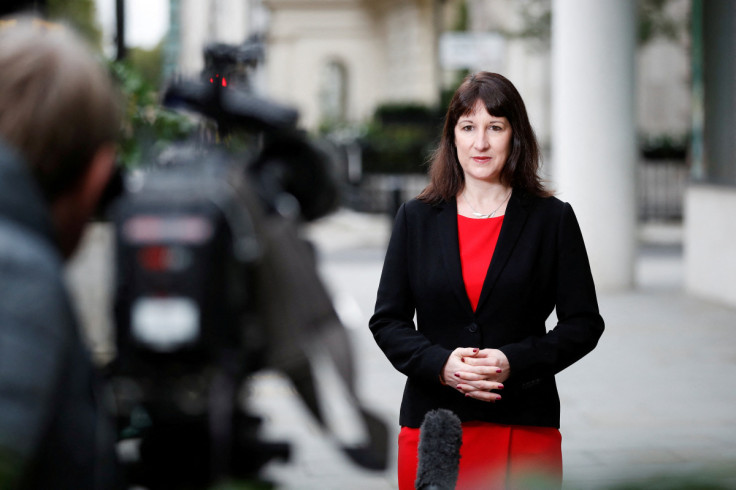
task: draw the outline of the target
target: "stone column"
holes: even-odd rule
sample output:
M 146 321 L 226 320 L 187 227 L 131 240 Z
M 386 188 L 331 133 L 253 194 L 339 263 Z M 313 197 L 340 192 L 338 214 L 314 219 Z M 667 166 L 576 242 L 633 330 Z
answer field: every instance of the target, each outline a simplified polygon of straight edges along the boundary
M 600 290 L 625 289 L 633 286 L 636 242 L 636 212 L 635 167 L 638 156 L 636 141 L 635 96 L 636 5 L 633 0 L 607 1 L 575 0 L 553 0 L 552 33 L 552 178 L 557 197 L 572 204 L 582 228 L 596 283 Z

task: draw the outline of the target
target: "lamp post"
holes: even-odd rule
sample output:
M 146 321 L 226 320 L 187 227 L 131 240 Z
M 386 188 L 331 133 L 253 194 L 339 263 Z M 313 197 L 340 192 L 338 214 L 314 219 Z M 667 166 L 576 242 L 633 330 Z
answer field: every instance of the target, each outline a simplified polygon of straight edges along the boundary
M 115 0 L 116 10 L 116 60 L 119 61 L 125 59 L 127 52 L 125 41 L 125 4 L 124 0 Z

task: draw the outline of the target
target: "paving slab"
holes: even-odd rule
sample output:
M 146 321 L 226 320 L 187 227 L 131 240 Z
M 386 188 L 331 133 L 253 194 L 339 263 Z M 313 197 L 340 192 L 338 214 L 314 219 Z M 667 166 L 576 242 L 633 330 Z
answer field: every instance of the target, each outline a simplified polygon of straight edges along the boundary
M 599 303 L 607 327 L 598 347 L 590 355 L 558 375 L 562 409 L 563 453 L 566 489 L 611 488 L 626 482 L 641 482 L 641 489 L 652 485 L 647 478 L 662 476 L 682 481 L 690 477 L 718 484 L 720 489 L 736 487 L 736 310 L 688 296 L 683 290 L 682 249 L 675 239 L 660 243 L 650 230 L 637 258 L 637 287 L 631 291 L 599 292 Z M 372 312 L 383 256 L 391 225 L 387 216 L 362 214 L 344 210 L 305 229 L 305 236 L 315 243 L 319 260 L 319 269 L 351 338 L 361 401 L 385 420 L 394 442 L 398 432 L 398 409 L 405 378 L 394 370 L 373 341 L 366 324 Z M 292 458 L 288 463 L 273 462 L 264 469 L 264 475 L 284 489 L 396 489 L 395 446 L 390 449 L 391 466 L 384 472 L 370 472 L 355 466 L 317 425 L 287 381 L 278 372 L 261 372 L 253 377 L 248 398 L 249 407 L 264 418 L 262 436 L 268 440 L 289 441 L 292 445 Z M 86 321 L 103 329 L 90 335 L 99 346 L 107 339 L 106 313 L 93 305 L 107 294 L 101 281 L 109 280 L 110 273 L 104 270 L 110 253 L 84 250 L 69 272 Z M 88 247 L 108 247 L 104 232 L 92 233 Z M 680 236 L 668 229 L 666 237 Z

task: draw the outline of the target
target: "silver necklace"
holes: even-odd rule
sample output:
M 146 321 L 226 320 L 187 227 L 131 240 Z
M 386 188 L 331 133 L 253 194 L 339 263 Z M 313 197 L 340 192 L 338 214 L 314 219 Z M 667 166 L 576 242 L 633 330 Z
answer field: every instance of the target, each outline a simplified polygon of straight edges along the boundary
M 500 203 L 498 207 L 489 214 L 485 214 L 477 212 L 472 206 L 466 197 L 464 191 L 462 195 L 461 195 L 466 203 L 470 208 L 474 216 L 478 218 L 483 219 L 492 218 L 495 214 L 503 205 L 509 198 L 511 194 L 511 190 L 504 200 Z

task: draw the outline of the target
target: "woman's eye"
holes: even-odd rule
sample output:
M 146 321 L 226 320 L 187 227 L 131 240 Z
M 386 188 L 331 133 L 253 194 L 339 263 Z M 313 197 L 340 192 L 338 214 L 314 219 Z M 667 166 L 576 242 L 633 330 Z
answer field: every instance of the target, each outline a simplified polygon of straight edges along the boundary
M 492 130 L 496 132 L 501 131 L 504 129 L 500 126 L 495 125 L 491 127 Z
M 464 125 L 466 126 L 462 126 L 461 129 L 463 131 L 467 131 L 465 132 L 472 130 L 472 126 L 468 125 Z

